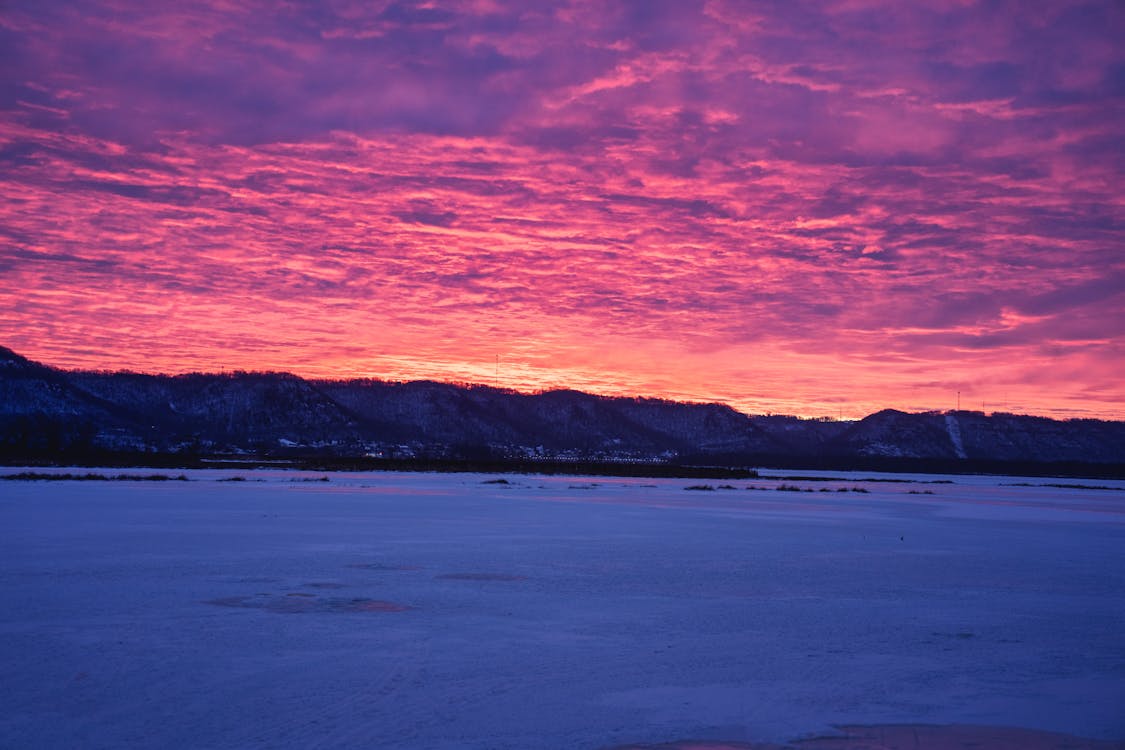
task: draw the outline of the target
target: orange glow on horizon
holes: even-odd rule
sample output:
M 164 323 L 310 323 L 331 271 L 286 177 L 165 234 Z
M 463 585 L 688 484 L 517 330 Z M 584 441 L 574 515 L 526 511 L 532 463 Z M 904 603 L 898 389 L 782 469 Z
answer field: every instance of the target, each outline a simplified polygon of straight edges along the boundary
M 558 4 L 335 4 L 321 12 L 211 3 L 137 11 L 95 0 L 87 8 L 14 6 L 0 25 L 12 46 L 11 97 L 0 105 L 0 344 L 53 367 L 158 372 L 273 370 L 313 377 L 475 382 L 526 391 L 563 387 L 598 393 L 726 403 L 744 412 L 857 418 L 883 408 L 919 411 L 963 407 L 1067 417 L 1125 418 L 1125 245 L 1121 97 L 1113 82 L 1125 63 L 1115 30 L 1125 28 L 1125 14 L 1106 10 L 1079 24 L 1060 5 L 1032 24 L 977 5 L 902 9 L 875 35 L 860 10 L 838 5 L 779 7 L 752 17 L 727 1 L 650 7 L 643 13 L 576 0 Z

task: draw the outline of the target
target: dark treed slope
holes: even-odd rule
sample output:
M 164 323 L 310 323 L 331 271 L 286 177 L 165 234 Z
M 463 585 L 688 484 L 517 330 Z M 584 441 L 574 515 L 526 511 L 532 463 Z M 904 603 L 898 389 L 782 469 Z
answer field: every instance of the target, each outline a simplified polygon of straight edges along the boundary
M 287 374 L 186 375 L 173 377 L 130 373 L 107 374 L 76 372 L 66 374 L 75 388 L 108 402 L 128 404 L 140 414 L 159 440 L 194 440 L 217 444 L 257 448 L 277 445 L 279 439 L 304 442 L 359 441 L 363 434 L 357 421 L 307 381 Z
M 887 409 L 854 423 L 772 416 L 746 416 L 724 405 L 675 403 L 656 399 L 604 397 L 566 390 L 527 394 L 483 386 L 463 386 L 425 381 L 398 383 L 369 380 L 333 381 L 306 380 L 289 374 L 249 373 L 166 376 L 129 373 L 67 372 L 39 365 L 0 346 L 0 451 L 10 459 L 79 450 L 141 451 L 195 455 L 246 452 L 258 455 L 305 453 L 340 456 L 396 456 L 662 460 L 740 464 L 839 465 L 844 458 L 864 466 L 875 460 L 962 462 L 1069 462 L 1125 464 L 1125 423 L 1093 420 L 1060 421 L 1037 417 L 969 412 L 910 414 Z

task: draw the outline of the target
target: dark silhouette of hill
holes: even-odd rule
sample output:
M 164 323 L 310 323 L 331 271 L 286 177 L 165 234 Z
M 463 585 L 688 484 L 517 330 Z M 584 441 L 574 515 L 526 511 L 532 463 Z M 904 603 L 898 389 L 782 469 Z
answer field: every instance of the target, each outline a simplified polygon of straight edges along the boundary
M 887 409 L 854 423 L 742 414 L 726 405 L 683 403 L 647 398 L 605 397 L 565 389 L 531 394 L 483 386 L 466 386 L 426 381 L 310 380 L 283 373 L 157 375 L 58 370 L 33 362 L 0 346 L 0 457 L 7 461 L 101 454 L 168 456 L 245 455 L 412 461 L 589 462 L 766 465 L 836 468 L 1084 473 L 1113 473 L 1125 464 L 1125 422 L 1057 419 L 964 411 L 913 414 Z

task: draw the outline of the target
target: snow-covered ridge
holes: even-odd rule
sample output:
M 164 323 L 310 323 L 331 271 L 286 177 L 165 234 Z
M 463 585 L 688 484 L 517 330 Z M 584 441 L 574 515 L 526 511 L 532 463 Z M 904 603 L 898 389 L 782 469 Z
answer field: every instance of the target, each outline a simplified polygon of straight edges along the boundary
M 229 451 L 315 450 L 340 455 L 461 457 L 556 458 L 744 463 L 765 457 L 874 457 L 910 459 L 1046 462 L 1125 463 L 1125 423 L 1093 420 L 1059 421 L 1036 417 L 970 412 L 911 414 L 886 409 L 854 423 L 741 414 L 722 404 L 692 404 L 642 398 L 611 398 L 570 391 L 524 394 L 496 388 L 428 382 L 392 383 L 372 380 L 316 381 L 285 374 L 250 373 L 161 376 L 130 373 L 64 372 L 34 364 L 6 349 L 0 354 L 0 450 L 48 452 L 77 447 L 190 452 Z

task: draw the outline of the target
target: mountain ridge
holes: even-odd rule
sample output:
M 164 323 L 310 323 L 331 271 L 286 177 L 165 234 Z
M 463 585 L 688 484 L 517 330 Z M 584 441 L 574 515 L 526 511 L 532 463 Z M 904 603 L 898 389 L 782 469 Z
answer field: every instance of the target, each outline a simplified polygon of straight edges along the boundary
M 851 422 L 744 414 L 725 404 L 680 402 L 644 397 L 603 396 L 566 389 L 526 393 L 491 386 L 412 381 L 306 379 L 289 373 L 250 372 L 159 375 L 125 372 L 66 371 L 37 363 L 0 346 L 0 457 L 36 456 L 69 451 L 94 450 L 198 455 L 227 453 L 265 455 L 302 453 L 391 458 L 431 457 L 435 458 L 486 457 L 528 460 L 683 461 L 752 465 L 766 461 L 813 464 L 830 459 L 965 462 L 1004 462 L 1125 464 L 1125 422 L 1087 419 L 1057 420 L 1034 416 L 966 411 L 910 413 L 888 408 Z

